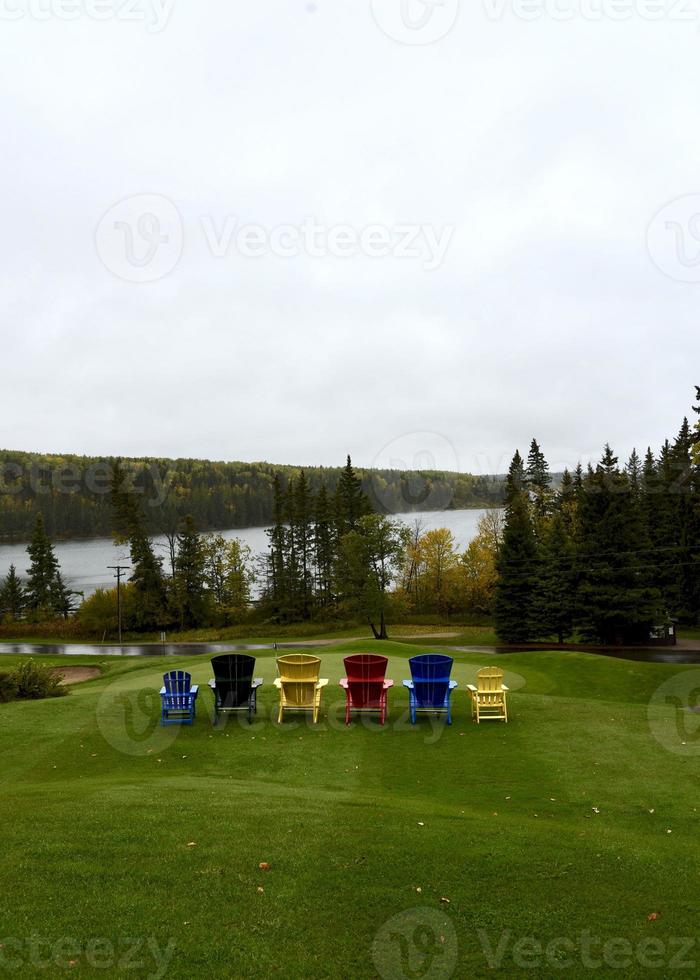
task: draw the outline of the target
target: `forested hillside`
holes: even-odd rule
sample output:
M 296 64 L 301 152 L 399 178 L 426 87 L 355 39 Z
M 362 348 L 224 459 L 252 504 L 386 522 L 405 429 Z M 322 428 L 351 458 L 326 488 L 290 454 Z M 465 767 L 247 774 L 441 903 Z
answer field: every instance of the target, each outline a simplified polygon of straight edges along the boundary
M 147 458 L 123 460 L 124 467 L 142 497 L 149 532 L 155 533 L 175 531 L 183 517 L 191 514 L 198 529 L 207 530 L 268 525 L 273 517 L 273 479 L 278 473 L 283 482 L 298 476 L 302 468 L 265 463 L 213 462 L 200 460 Z M 0 540 L 17 541 L 29 539 L 38 514 L 42 514 L 48 535 L 53 538 L 108 536 L 113 531 L 109 491 L 110 458 L 46 455 L 0 450 Z M 425 509 L 464 508 L 499 504 L 503 501 L 504 485 L 502 477 L 437 472 L 405 473 L 395 470 L 358 470 L 364 489 L 378 513 L 394 513 Z M 330 492 L 335 489 L 342 468 L 309 467 L 304 470 L 313 493 L 324 483 Z

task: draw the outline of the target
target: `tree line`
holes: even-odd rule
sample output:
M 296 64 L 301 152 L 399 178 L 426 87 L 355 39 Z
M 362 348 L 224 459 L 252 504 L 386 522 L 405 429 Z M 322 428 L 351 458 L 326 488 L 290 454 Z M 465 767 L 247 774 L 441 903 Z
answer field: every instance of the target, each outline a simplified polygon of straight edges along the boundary
M 269 525 L 273 518 L 275 503 L 275 479 L 297 481 L 302 468 L 261 463 L 215 462 L 187 459 L 120 459 L 127 483 L 142 502 L 144 525 L 150 534 L 174 534 L 188 515 L 202 531 Z M 33 532 L 37 513 L 41 513 L 47 533 L 55 539 L 112 535 L 111 472 L 116 459 L 110 458 L 46 455 L 0 450 L 0 541 L 27 541 Z M 374 469 L 358 471 L 358 476 L 375 512 L 392 513 L 447 507 L 452 509 L 496 505 L 503 501 L 504 485 L 502 477 L 426 471 L 421 473 Z M 317 495 L 322 485 L 333 494 L 341 477 L 342 468 L 309 467 L 303 471 L 311 492 Z
M 554 490 L 546 459 L 535 439 L 525 460 L 516 451 L 507 476 L 504 532 L 496 563 L 495 624 L 500 638 L 511 643 L 555 637 L 561 642 L 574 634 L 585 641 L 607 644 L 646 642 L 656 627 L 671 623 L 698 624 L 700 612 L 700 433 L 685 418 L 675 439 L 666 441 L 656 455 L 649 447 L 642 459 L 635 450 L 623 466 L 607 444 L 597 465 L 565 472 L 558 488 Z M 700 387 L 693 411 L 700 414 Z

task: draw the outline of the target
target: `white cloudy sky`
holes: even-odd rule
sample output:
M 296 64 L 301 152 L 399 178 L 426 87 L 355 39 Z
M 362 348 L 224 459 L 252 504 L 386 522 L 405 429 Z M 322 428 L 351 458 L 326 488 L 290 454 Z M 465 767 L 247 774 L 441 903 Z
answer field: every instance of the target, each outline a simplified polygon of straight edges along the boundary
M 462 3 L 453 29 L 430 45 L 401 44 L 378 27 L 401 28 L 401 0 L 361 0 L 176 1 L 166 13 L 139 0 L 146 19 L 128 20 L 124 0 L 101 0 L 104 22 L 90 15 L 90 0 L 63 0 L 84 12 L 63 20 L 60 0 L 35 0 L 0 0 L 0 180 L 0 336 L 3 368 L 0 389 L 0 446 L 44 451 L 173 455 L 335 464 L 349 451 L 358 464 L 417 461 L 481 471 L 497 471 L 536 434 L 555 467 L 595 456 L 606 439 L 623 454 L 674 433 L 700 382 L 699 283 L 678 280 L 700 278 L 693 198 L 657 218 L 649 237 L 660 271 L 647 251 L 647 228 L 658 210 L 673 199 L 700 192 L 700 33 L 690 0 L 669 1 L 665 17 L 649 21 L 642 5 L 622 21 L 579 14 L 565 21 L 552 17 L 555 0 L 541 0 L 540 18 L 524 21 L 511 0 Z M 434 270 L 412 257 L 245 257 L 233 247 L 222 257 L 213 257 L 204 227 L 301 225 L 310 216 L 324 226 L 419 225 L 455 230 L 444 261 Z M 130 282 L 124 253 L 130 211 L 110 208 L 141 194 L 173 202 L 185 229 L 181 257 L 173 270 L 156 282 Z M 428 21 L 428 31 L 448 23 L 457 0 L 445 0 Z M 156 258 L 164 263 L 175 240 L 165 212 L 160 231 L 171 238 Z M 421 0 L 409 0 L 409 16 L 425 14 Z M 95 232 L 104 214 L 109 248 Z M 134 252 L 142 257 L 149 244 L 134 236 Z

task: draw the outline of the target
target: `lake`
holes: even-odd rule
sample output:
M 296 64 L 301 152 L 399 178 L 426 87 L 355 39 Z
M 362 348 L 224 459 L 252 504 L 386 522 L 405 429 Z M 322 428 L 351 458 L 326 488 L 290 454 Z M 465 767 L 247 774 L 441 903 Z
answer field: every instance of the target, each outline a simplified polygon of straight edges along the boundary
M 115 546 L 109 538 L 61 542 L 55 543 L 55 551 L 65 579 L 73 589 L 89 595 L 99 588 L 109 588 L 114 586 L 114 573 L 108 569 L 108 565 L 129 564 L 128 548 Z M 393 515 L 411 526 L 419 519 L 424 531 L 444 527 L 452 531 L 459 550 L 464 550 L 477 533 L 478 520 L 486 511 L 479 509 L 429 512 L 418 512 Z M 25 544 L 0 545 L 0 578 L 5 576 L 11 564 L 15 565 L 20 576 L 24 578 L 29 562 Z M 255 527 L 234 529 L 221 532 L 225 538 L 238 538 L 251 547 L 253 554 L 265 553 L 269 547 L 265 529 Z M 169 552 L 165 538 L 157 537 L 153 539 L 158 553 L 164 557 L 167 566 Z

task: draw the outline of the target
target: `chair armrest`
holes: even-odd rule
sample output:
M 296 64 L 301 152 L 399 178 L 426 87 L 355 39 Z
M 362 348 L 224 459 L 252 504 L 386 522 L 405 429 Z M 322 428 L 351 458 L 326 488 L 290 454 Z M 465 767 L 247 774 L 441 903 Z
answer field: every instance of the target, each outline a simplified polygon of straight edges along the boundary
M 404 679 L 402 683 L 404 687 L 408 688 L 409 690 L 413 690 L 414 685 L 412 680 L 406 680 Z
M 449 685 L 449 690 L 453 690 L 458 687 L 458 682 L 455 680 L 450 680 Z
M 324 687 L 329 683 L 329 679 L 327 678 L 320 678 L 316 684 L 316 690 L 320 689 Z
M 273 685 L 279 689 L 283 688 L 282 687 L 282 682 L 280 678 L 275 678 L 273 683 L 275 684 Z
M 216 688 L 216 683 L 215 679 L 211 679 L 208 681 L 208 685 L 210 689 L 215 690 Z
M 502 691 L 504 692 L 508 692 L 509 690 L 509 689 L 506 685 L 502 685 Z
M 477 688 L 473 685 L 469 684 L 465 686 L 467 687 L 467 689 L 472 693 L 477 693 Z
M 389 688 L 393 687 L 394 683 L 394 679 L 385 679 L 383 683 L 384 689 L 384 690 L 388 690 Z
M 264 682 L 263 678 L 254 678 L 251 685 L 252 689 L 256 689 L 261 686 L 262 686 Z
M 348 689 L 348 681 L 347 677 L 344 677 L 339 680 L 339 686 L 346 690 Z
M 165 686 L 162 686 L 159 692 L 160 695 L 163 695 L 167 693 L 166 690 Z
M 190 686 L 190 694 L 194 695 L 196 697 L 198 693 L 199 687 L 199 685 L 195 684 Z

